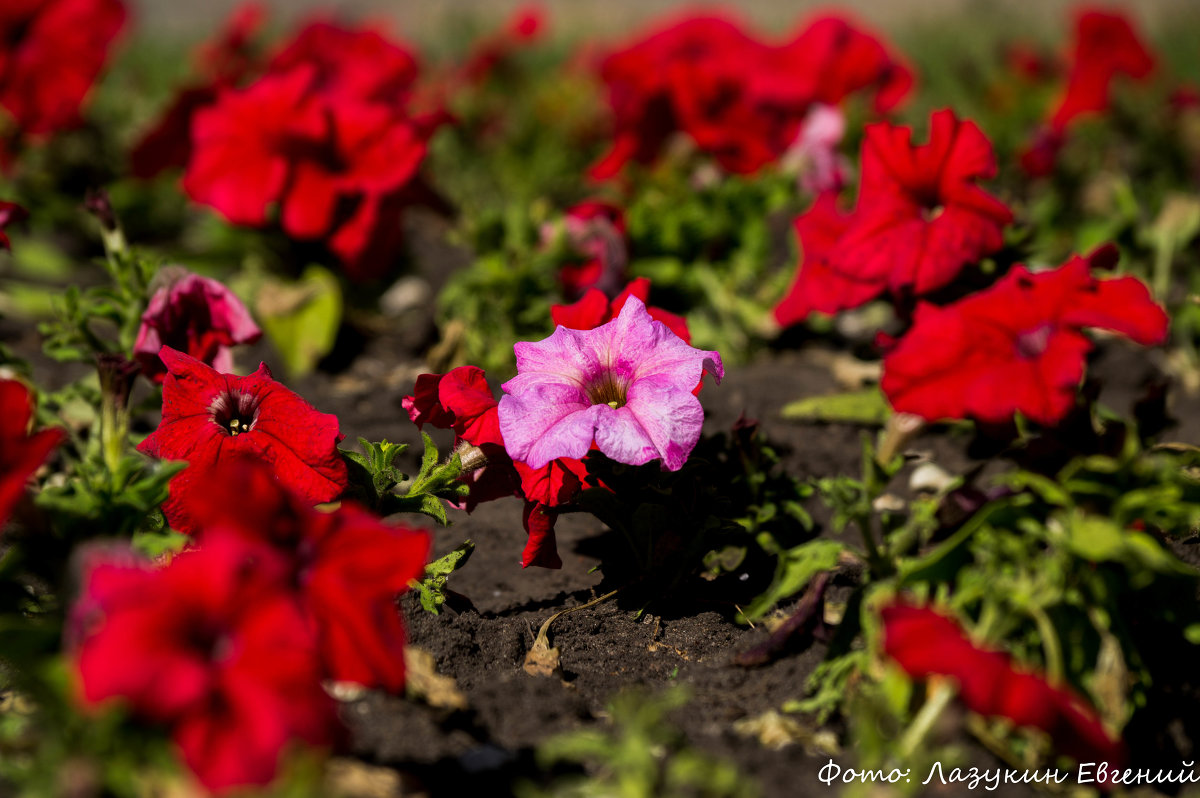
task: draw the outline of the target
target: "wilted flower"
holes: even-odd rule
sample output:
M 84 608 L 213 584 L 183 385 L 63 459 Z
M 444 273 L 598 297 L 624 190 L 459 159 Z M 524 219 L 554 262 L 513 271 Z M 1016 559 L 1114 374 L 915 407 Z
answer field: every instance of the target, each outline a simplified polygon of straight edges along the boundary
M 837 107 L 818 103 L 811 108 L 805 118 L 794 142 L 784 156 L 785 164 L 797 172 L 799 185 L 806 192 L 816 195 L 826 192 L 838 192 L 845 186 L 850 169 L 847 160 L 836 150 L 845 134 L 845 116 Z
M 1016 725 L 1037 728 L 1049 734 L 1057 748 L 1081 761 L 1105 761 L 1115 766 L 1125 760 L 1124 745 L 1109 735 L 1094 710 L 1081 698 L 1068 689 L 1049 684 L 1044 677 L 1016 666 L 1006 654 L 978 647 L 970 641 L 956 622 L 931 608 L 897 601 L 882 609 L 884 651 L 912 677 L 945 676 L 955 680 L 962 701 L 969 710 L 985 716 L 1006 718 Z
M 0 379 L 0 527 L 2 527 L 25 491 L 27 481 L 64 437 L 63 431 L 55 428 L 46 429 L 30 434 L 29 426 L 33 413 L 32 397 L 26 387 L 17 380 Z
M 208 501 L 204 482 L 207 468 L 247 456 L 267 462 L 280 483 L 314 503 L 332 501 L 343 492 L 348 482 L 347 468 L 336 445 L 341 439 L 336 416 L 321 413 L 273 378 L 265 363 L 254 374 L 244 377 L 220 373 L 194 358 L 164 345 L 160 354 L 168 372 L 163 387 L 163 418 L 157 429 L 137 447 L 142 453 L 164 459 L 187 461 L 190 465 L 170 482 L 170 497 L 162 507 L 171 526 L 182 531 L 195 531 L 194 506 Z
M 1055 270 L 1033 273 L 1019 265 L 992 287 L 942 308 L 924 303 L 917 307 L 913 327 L 884 359 L 881 387 L 897 411 L 915 414 L 927 419 L 973 418 L 985 421 L 1005 421 L 1018 412 L 1042 424 L 1055 424 L 1072 409 L 1084 371 L 1085 359 L 1092 346 L 1082 330 L 1090 326 L 1120 333 L 1143 345 L 1162 344 L 1168 333 L 1168 317 L 1152 299 L 1146 286 L 1133 276 L 1099 279 L 1092 275 L 1092 268 L 1114 265 L 1118 256 L 1115 246 L 1106 245 L 1085 258 L 1076 256 Z
M 719 353 L 691 348 L 662 323 L 651 319 L 642 301 L 631 296 L 615 320 L 593 330 L 579 331 L 559 326 L 550 337 L 540 342 L 515 344 L 518 375 L 504 384 L 498 411 L 500 428 L 509 456 L 536 469 L 559 457 L 583 458 L 593 446 L 616 461 L 637 466 L 659 458 L 667 470 L 679 470 L 698 441 L 704 416 L 699 400 L 692 394 L 705 369 L 719 380 L 724 375 Z
M 256 342 L 262 333 L 241 301 L 226 287 L 218 281 L 191 273 L 181 267 L 166 267 L 156 276 L 153 292 L 134 345 L 134 354 L 146 375 L 161 383 L 167 372 L 158 354 L 164 345 L 185 353 L 226 374 L 233 369 L 231 346 Z

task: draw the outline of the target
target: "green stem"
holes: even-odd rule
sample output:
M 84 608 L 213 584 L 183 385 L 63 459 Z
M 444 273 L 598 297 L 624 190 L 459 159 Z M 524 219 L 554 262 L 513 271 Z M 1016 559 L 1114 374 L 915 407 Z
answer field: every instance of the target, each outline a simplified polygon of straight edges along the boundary
M 1037 625 L 1042 642 L 1046 663 L 1046 671 L 1052 683 L 1060 683 L 1063 677 L 1063 657 L 1061 643 L 1051 620 L 1042 608 L 1037 605 L 1026 608 L 1027 613 L 1033 618 Z
M 897 753 L 897 759 L 902 762 L 909 761 L 921 747 L 934 726 L 951 703 L 957 694 L 957 690 L 949 680 L 939 680 L 934 690 L 900 740 Z

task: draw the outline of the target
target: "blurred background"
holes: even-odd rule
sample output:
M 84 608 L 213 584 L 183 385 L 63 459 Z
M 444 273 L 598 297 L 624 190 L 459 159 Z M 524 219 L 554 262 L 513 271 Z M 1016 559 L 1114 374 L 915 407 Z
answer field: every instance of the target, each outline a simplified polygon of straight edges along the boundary
M 582 36 L 604 35 L 625 30 L 664 14 L 698 8 L 722 8 L 733 11 L 759 26 L 765 32 L 782 34 L 791 29 L 800 17 L 815 10 L 843 9 L 861 16 L 867 22 L 894 32 L 948 20 L 974 20 L 989 26 L 999 21 L 1023 28 L 1026 35 L 1037 37 L 1042 30 L 1048 38 L 1061 28 L 1069 10 L 1080 3 L 1069 0 L 851 0 L 835 3 L 828 0 L 741 0 L 735 3 L 696 3 L 677 0 L 544 0 L 538 4 L 546 10 L 555 35 Z M 528 2 L 511 0 L 266 0 L 260 4 L 272 10 L 271 18 L 283 22 L 320 10 L 332 9 L 353 17 L 372 16 L 393 20 L 398 34 L 419 40 L 440 39 L 464 25 L 470 28 L 491 26 Z M 200 37 L 237 6 L 240 0 L 214 0 L 186 3 L 175 0 L 134 0 L 130 3 L 144 32 Z M 1200 19 L 1200 4 L 1191 0 L 1129 0 L 1099 4 L 1121 9 L 1153 33 L 1160 32 L 1181 18 Z

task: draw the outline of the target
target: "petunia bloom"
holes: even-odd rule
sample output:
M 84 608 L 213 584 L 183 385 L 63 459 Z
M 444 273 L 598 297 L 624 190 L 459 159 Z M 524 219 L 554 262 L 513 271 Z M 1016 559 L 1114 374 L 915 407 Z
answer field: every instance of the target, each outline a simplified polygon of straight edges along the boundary
M 734 19 L 718 16 L 691 16 L 658 27 L 608 55 L 599 66 L 600 77 L 606 85 L 614 123 L 614 146 L 591 170 L 592 178 L 607 179 L 617 175 L 626 162 L 653 163 L 676 130 L 685 134 L 728 171 L 748 175 L 777 160 L 795 141 L 813 105 L 837 105 L 853 92 L 873 92 L 877 112 L 896 106 L 912 86 L 912 74 L 876 37 L 848 19 L 837 15 L 821 15 L 806 22 L 788 41 L 776 45 L 760 41 Z
M 1117 766 L 1125 760 L 1124 744 L 1109 735 L 1094 710 L 1081 698 L 1068 689 L 1049 684 L 1044 677 L 1018 667 L 1003 653 L 981 648 L 972 643 L 955 621 L 930 608 L 897 601 L 882 609 L 884 652 L 893 659 L 912 677 L 946 676 L 956 681 L 962 702 L 968 709 L 981 715 L 1006 718 L 1017 725 L 1039 729 L 1047 733 L 1061 751 L 1081 761 L 1104 761 Z
M 64 437 L 63 431 L 55 428 L 46 429 L 30 434 L 29 427 L 33 412 L 32 398 L 27 388 L 19 381 L 0 378 L 0 528 L 5 523 L 25 491 L 27 481 Z
M 285 746 L 297 739 L 320 746 L 333 743 L 339 726 L 334 703 L 322 690 L 320 664 L 309 625 L 294 601 L 271 582 L 269 575 L 280 568 L 272 551 L 229 536 L 213 535 L 202 549 L 183 552 L 161 570 L 121 560 L 91 562 L 69 627 L 77 637 L 67 642 L 76 660 L 79 696 L 89 706 L 121 698 L 135 715 L 168 726 L 183 759 L 205 788 L 215 791 L 268 783 L 275 777 Z
M 18 134 L 37 138 L 79 125 L 81 107 L 108 57 L 109 48 L 125 21 L 126 10 L 120 0 L 11 0 L 0 6 L 0 108 L 10 116 Z
M 1128 18 L 1113 11 L 1085 7 L 1077 10 L 1075 33 L 1069 58 L 1067 82 L 1045 125 L 1037 130 L 1020 155 L 1020 163 L 1031 176 L 1042 176 L 1051 173 L 1058 152 L 1066 142 L 1068 130 L 1081 117 L 1106 111 L 1111 106 L 1112 86 L 1118 76 L 1124 75 L 1133 80 L 1143 81 L 1153 73 L 1156 59 L 1138 36 Z
M 275 480 L 269 467 L 253 460 L 237 460 L 211 468 L 205 476 L 204 500 L 195 501 L 190 513 L 198 529 L 196 539 L 202 548 L 210 536 L 232 534 L 254 545 L 265 545 L 278 555 L 276 577 L 282 590 L 290 591 L 314 630 L 324 678 L 394 691 L 403 688 L 405 631 L 394 599 L 408 588 L 409 581 L 422 576 L 429 547 L 429 536 L 410 527 L 385 523 L 363 508 L 347 502 L 332 512 L 317 512 L 305 498 L 286 489 Z
M 976 184 L 996 174 L 996 163 L 990 142 L 973 122 L 958 120 L 949 109 L 933 113 L 929 143 L 913 145 L 911 128 L 883 123 L 868 125 L 862 151 L 862 179 L 857 206 L 849 218 L 839 218 L 832 196 L 819 198 L 805 224 L 816 237 L 838 232 L 835 241 L 823 240 L 811 257 L 808 240 L 796 282 L 777 318 L 782 322 L 800 321 L 812 311 L 832 313 L 858 306 L 888 291 L 893 297 L 927 294 L 950 283 L 965 268 L 1003 246 L 1003 229 L 1013 218 L 1007 207 Z M 797 221 L 803 240 L 805 231 Z
M 138 446 L 139 451 L 157 458 L 186 461 L 190 465 L 170 482 L 170 498 L 162 506 L 170 525 L 182 531 L 195 531 L 195 523 L 188 510 L 189 504 L 205 496 L 204 472 L 218 462 L 245 457 L 266 461 L 281 484 L 315 504 L 336 499 L 348 485 L 348 471 L 337 447 L 341 437 L 336 416 L 320 413 L 273 378 L 265 363 L 252 375 L 241 377 L 220 373 L 196 359 L 164 345 L 159 354 L 168 371 L 163 387 L 163 418 L 157 429 Z
M 156 278 L 157 286 L 153 292 L 134 345 L 134 355 L 145 374 L 160 383 L 165 378 L 166 369 L 158 354 L 164 345 L 186 353 L 223 373 L 233 371 L 231 346 L 256 342 L 262 333 L 241 301 L 226 287 L 218 281 L 191 273 L 181 267 L 166 267 Z
M 342 262 L 348 277 L 354 280 L 377 279 L 393 267 L 402 237 L 397 216 L 405 206 L 430 199 L 416 172 L 426 154 L 426 142 L 445 114 L 413 114 L 409 106 L 418 65 L 410 51 L 372 28 L 349 28 L 319 20 L 306 26 L 260 69 L 261 74 L 246 85 L 220 84 L 210 101 L 202 98 L 190 112 L 191 148 L 183 185 L 191 198 L 212 207 L 235 224 L 261 227 L 277 222 L 292 239 L 320 243 Z
M 1092 327 L 1113 331 L 1144 345 L 1158 345 L 1167 338 L 1169 319 L 1153 300 L 1146 286 L 1133 276 L 1100 279 L 1092 275 L 1093 267 L 1113 266 L 1118 256 L 1115 247 L 1107 244 L 1084 259 L 1077 255 L 1057 269 L 1035 273 L 1018 266 L 990 288 L 942 308 L 923 302 L 917 309 L 912 328 L 884 359 L 881 387 L 896 410 L 930 419 L 973 418 L 985 421 L 1004 421 L 1018 412 L 1041 424 L 1055 424 L 1073 408 L 1091 343 L 1082 330 Z
M 650 318 L 642 301 L 631 296 L 615 320 L 592 330 L 581 331 L 560 327 L 542 342 L 515 344 L 518 375 L 501 386 L 504 393 L 498 408 L 500 430 L 510 457 L 536 469 L 559 457 L 583 458 L 593 445 L 615 461 L 638 466 L 659 458 L 666 470 L 679 470 L 699 439 L 704 413 L 698 399 L 692 393 L 705 369 L 719 380 L 724 374 L 719 353 L 691 348 L 665 325 Z

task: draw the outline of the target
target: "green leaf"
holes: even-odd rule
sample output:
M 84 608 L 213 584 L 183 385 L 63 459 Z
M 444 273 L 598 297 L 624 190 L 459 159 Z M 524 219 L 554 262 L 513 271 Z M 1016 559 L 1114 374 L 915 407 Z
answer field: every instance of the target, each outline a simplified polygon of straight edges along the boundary
M 807 398 L 789 403 L 782 408 L 781 415 L 786 419 L 807 422 L 836 423 L 856 424 L 866 426 L 879 426 L 884 424 L 891 413 L 891 409 L 886 399 L 876 386 L 860 391 Z
M 342 296 L 338 280 L 329 270 L 310 264 L 297 282 L 289 282 L 273 279 L 265 281 L 259 292 L 255 307 L 263 328 L 280 354 L 289 373 L 296 377 L 311 371 L 322 357 L 332 350 L 342 318 Z
M 475 548 L 474 542 L 469 538 L 449 553 L 427 565 L 423 579 L 414 584 L 420 593 L 420 602 L 425 610 L 436 615 L 445 601 L 445 587 L 451 574 L 466 564 Z
M 748 605 L 739 618 L 743 622 L 752 621 L 760 617 L 781 601 L 798 593 L 806 587 L 813 577 L 819 573 L 836 569 L 839 557 L 846 547 L 841 542 L 829 540 L 814 540 L 800 545 L 783 552 L 779 555 L 775 574 L 771 585 Z M 766 549 L 775 542 L 768 535 L 766 541 L 760 535 L 760 543 Z

